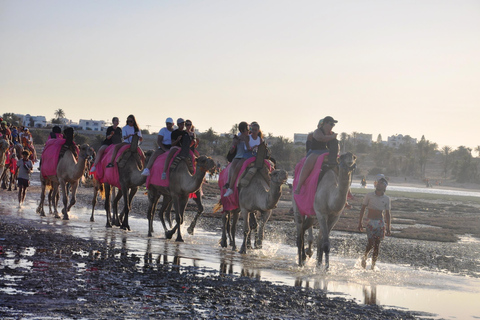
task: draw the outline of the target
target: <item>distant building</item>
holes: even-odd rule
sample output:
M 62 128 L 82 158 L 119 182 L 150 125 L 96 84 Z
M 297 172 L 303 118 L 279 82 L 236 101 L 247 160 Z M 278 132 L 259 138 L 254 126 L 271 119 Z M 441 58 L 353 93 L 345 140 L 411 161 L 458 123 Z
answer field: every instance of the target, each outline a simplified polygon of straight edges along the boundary
M 79 122 L 78 126 L 83 130 L 103 131 L 107 130 L 106 129 L 106 122 L 102 120 L 95 120 L 89 119 L 91 120 L 80 119 Z
M 298 133 L 294 133 L 294 144 L 301 144 L 305 145 L 307 140 L 308 134 Z
M 20 118 L 20 121 L 24 127 L 40 128 L 44 127 L 48 124 L 47 123 L 45 116 L 32 116 L 29 114 L 23 115 L 19 114 L 15 114 Z
M 357 133 L 355 138 L 357 143 L 364 143 L 371 147 L 372 143 L 372 134 Z
M 409 136 L 408 135 L 404 136 L 401 134 L 396 134 L 398 135 L 389 136 L 387 139 L 387 144 L 388 146 L 396 149 L 403 145 L 407 143 L 414 145 L 417 143 L 417 139 Z

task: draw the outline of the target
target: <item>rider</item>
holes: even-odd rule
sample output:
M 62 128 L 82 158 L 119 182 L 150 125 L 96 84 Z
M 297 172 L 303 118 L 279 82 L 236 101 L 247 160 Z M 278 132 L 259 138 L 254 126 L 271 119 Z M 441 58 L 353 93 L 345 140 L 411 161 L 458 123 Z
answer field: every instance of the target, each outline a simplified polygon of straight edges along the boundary
M 162 174 L 161 179 L 164 180 L 167 178 L 166 172 L 169 166 L 169 163 L 174 154 L 180 149 L 183 151 L 184 149 L 187 150 L 190 148 L 190 137 L 189 133 L 185 129 L 185 122 L 183 118 L 177 118 L 177 129 L 172 132 L 171 137 L 172 142 L 172 146 L 166 159 L 164 164 L 164 168 Z M 183 156 L 187 156 L 185 153 Z
M 174 130 L 174 120 L 169 116 L 166 120 L 166 126 L 162 128 L 159 132 L 157 136 L 157 143 L 158 147 L 156 151 L 153 153 L 141 175 L 148 176 L 150 175 L 150 170 L 158 156 L 170 150 L 172 143 L 171 135 Z
M 118 144 L 122 142 L 122 129 L 118 127 L 119 123 L 119 118 L 117 117 L 113 117 L 112 120 L 112 126 L 108 126 L 106 133 L 106 137 L 99 149 L 95 158 L 94 164 L 93 165 L 90 171 L 92 173 L 96 171 L 96 166 L 101 158 L 106 148 L 110 145 L 114 144 Z
M 124 140 L 120 143 L 115 145 L 112 155 L 110 163 L 105 168 L 110 168 L 114 167 L 113 163 L 114 163 L 118 151 L 122 147 L 126 145 L 131 144 L 133 136 L 137 135 L 139 137 L 139 141 L 142 141 L 143 139 L 141 131 L 137 123 L 134 115 L 128 115 L 126 122 L 127 123 L 122 129 L 122 136 Z M 139 153 L 142 159 L 143 164 L 145 160 L 145 157 L 143 153 Z
M 300 174 L 298 184 L 295 191 L 295 194 L 299 194 L 302 186 L 312 171 L 319 155 L 329 152 L 328 163 L 322 166 L 322 170 L 332 168 L 338 165 L 337 156 L 338 158 L 338 145 L 337 134 L 332 131 L 333 128 L 338 121 L 329 116 L 319 121 L 317 128 L 313 134 L 310 151 L 307 153 L 307 157 Z

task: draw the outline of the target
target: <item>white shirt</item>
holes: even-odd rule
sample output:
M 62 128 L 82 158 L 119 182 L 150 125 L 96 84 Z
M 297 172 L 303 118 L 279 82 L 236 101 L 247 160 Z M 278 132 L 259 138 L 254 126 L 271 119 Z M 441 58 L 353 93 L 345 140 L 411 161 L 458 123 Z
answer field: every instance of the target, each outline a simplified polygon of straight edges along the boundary
M 162 143 L 165 145 L 171 145 L 172 143 L 171 136 L 172 132 L 167 129 L 167 127 L 163 127 L 159 132 L 158 135 L 163 136 L 163 138 Z
M 135 134 L 135 128 L 132 126 L 127 125 L 122 128 L 122 137 L 124 137 L 128 136 L 132 134 Z M 129 138 L 124 139 L 124 143 L 125 142 L 130 144 L 132 141 L 132 136 L 128 137 Z M 140 137 L 142 137 L 142 135 L 140 131 L 138 131 L 137 134 Z

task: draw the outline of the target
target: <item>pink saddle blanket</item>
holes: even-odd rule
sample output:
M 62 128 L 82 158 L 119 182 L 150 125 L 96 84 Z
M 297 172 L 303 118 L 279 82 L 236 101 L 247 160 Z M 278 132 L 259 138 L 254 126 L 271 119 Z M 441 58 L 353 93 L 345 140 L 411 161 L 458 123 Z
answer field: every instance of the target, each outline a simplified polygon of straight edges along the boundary
M 228 211 L 234 210 L 239 208 L 239 194 L 238 190 L 237 185 L 241 176 L 242 176 L 248 165 L 255 161 L 256 157 L 251 157 L 246 160 L 243 164 L 238 175 L 234 185 L 229 187 L 233 189 L 233 194 L 227 197 L 223 196 L 227 190 L 222 188 L 228 181 L 228 174 L 231 164 L 230 162 L 227 167 L 222 170 L 219 175 L 218 185 L 219 185 L 221 193 L 221 203 L 223 207 L 223 212 Z M 272 171 L 272 168 L 268 160 L 263 160 L 269 170 Z
M 106 148 L 101 158 L 97 164 L 96 170 L 93 174 L 95 179 L 102 183 L 107 183 L 112 186 L 114 186 L 121 189 L 119 178 L 118 166 L 117 162 L 118 158 L 122 155 L 124 151 L 131 147 L 129 145 L 125 145 L 120 148 L 116 155 L 114 163 L 114 167 L 110 168 L 105 168 L 110 162 L 115 147 L 114 143 Z M 143 152 L 138 146 L 137 151 L 140 155 Z
M 164 169 L 164 165 L 167 158 L 168 154 L 167 152 L 162 154 L 157 157 L 150 171 L 150 175 L 147 178 L 146 185 L 148 189 L 151 184 L 158 186 L 167 187 L 169 186 L 170 170 L 170 166 L 174 160 L 176 156 L 180 153 L 181 149 L 177 149 L 179 150 L 173 154 L 175 155 L 171 158 L 166 174 L 166 179 L 162 180 L 161 177 Z M 193 165 L 194 163 L 194 173 L 195 171 L 195 154 L 191 151 L 189 152 Z
M 51 139 L 46 142 L 41 158 L 41 173 L 43 177 L 51 176 L 55 176 L 59 158 L 60 152 L 62 147 L 65 143 L 66 139 Z M 79 148 L 75 145 L 77 150 L 77 154 L 79 154 Z
M 314 205 L 314 200 L 317 187 L 318 183 L 319 176 L 321 172 L 322 163 L 329 153 L 328 152 L 318 156 L 317 160 L 313 169 L 301 188 L 300 194 L 294 194 L 294 199 L 298 209 L 301 215 L 306 216 L 315 216 Z M 306 156 L 295 166 L 295 171 L 293 185 L 293 190 L 295 190 L 297 186 L 301 171 L 306 160 Z

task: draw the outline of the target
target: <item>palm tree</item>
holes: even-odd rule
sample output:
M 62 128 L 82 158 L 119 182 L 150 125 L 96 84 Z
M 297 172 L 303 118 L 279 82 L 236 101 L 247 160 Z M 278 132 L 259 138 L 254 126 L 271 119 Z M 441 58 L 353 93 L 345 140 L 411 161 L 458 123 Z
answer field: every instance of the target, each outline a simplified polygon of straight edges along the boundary
M 56 118 L 57 119 L 61 119 L 65 117 L 65 111 L 64 113 L 63 109 L 57 109 L 54 113 L 54 114 Z
M 477 152 L 479 158 L 480 156 L 480 145 L 479 145 L 473 150 Z
M 426 166 L 428 160 L 433 154 L 434 156 L 435 151 L 437 148 L 437 144 L 433 143 L 428 140 L 427 141 L 423 135 L 421 139 L 417 144 L 417 151 L 418 159 L 420 167 L 420 173 L 422 178 L 425 178 Z
M 452 148 L 448 146 L 444 146 L 441 150 L 444 156 L 443 168 L 444 176 L 445 180 L 447 177 L 447 172 L 450 166 L 451 166 L 450 161 L 450 154 L 452 150 Z

